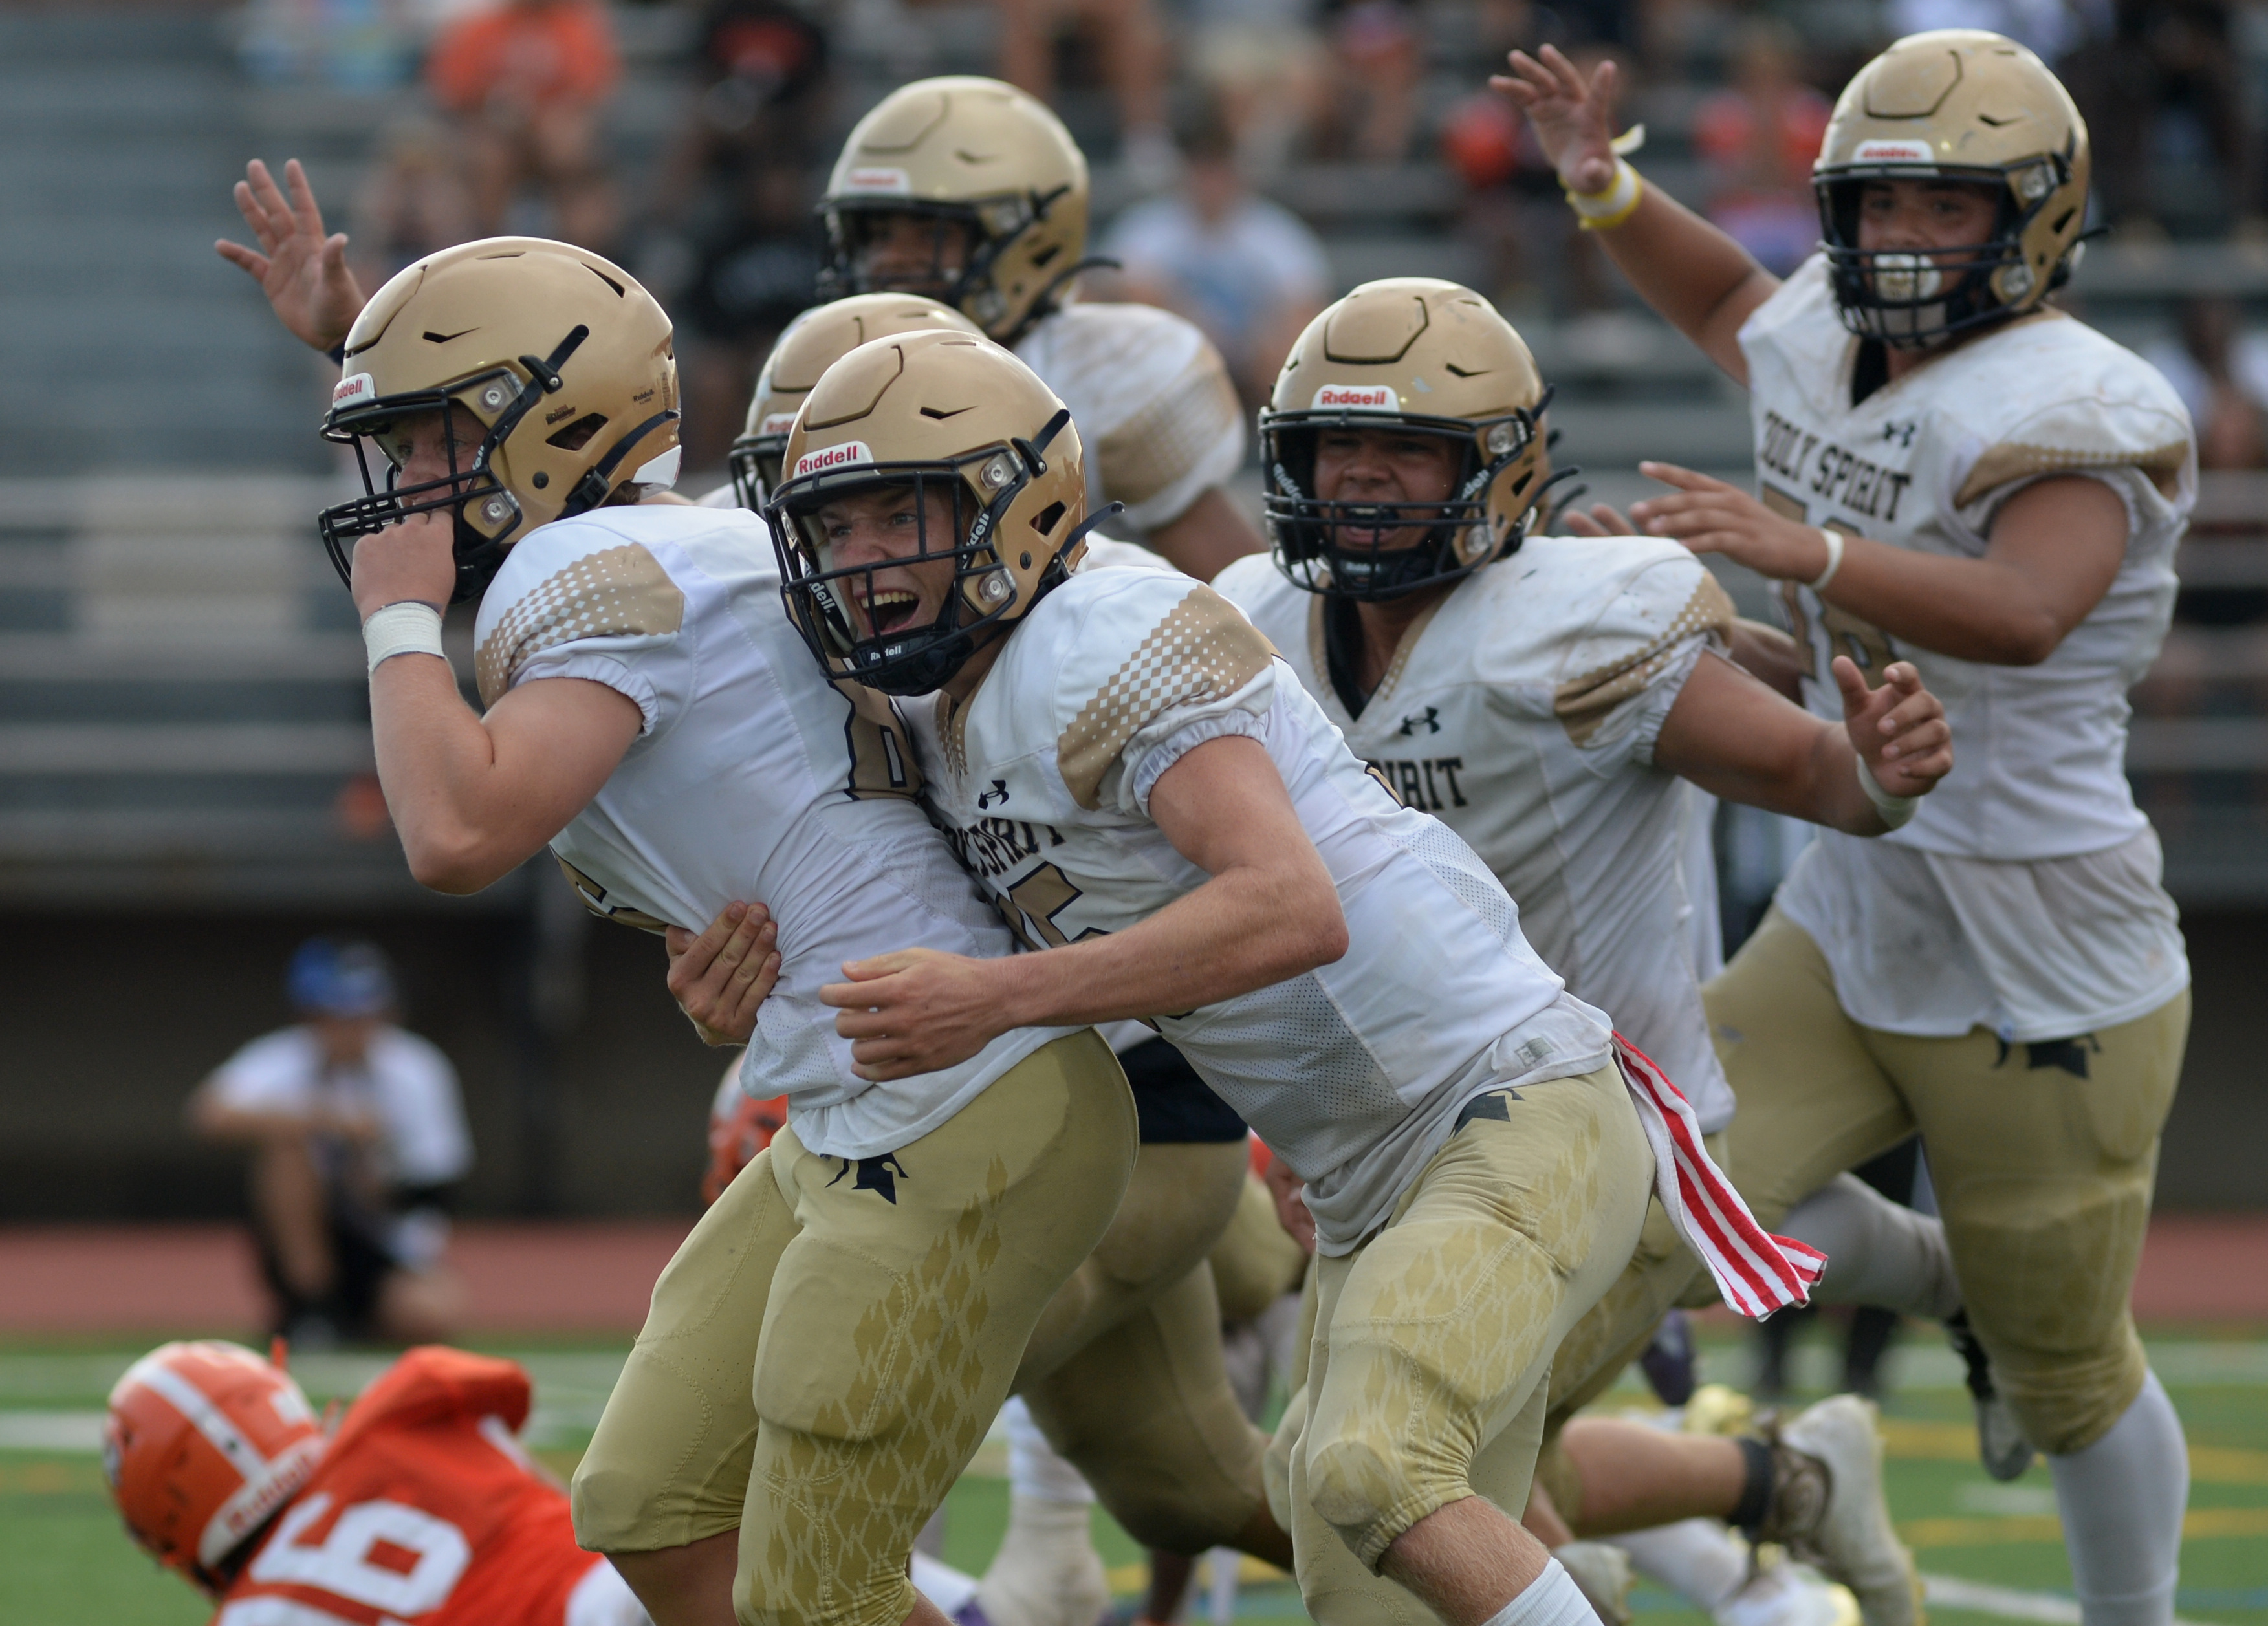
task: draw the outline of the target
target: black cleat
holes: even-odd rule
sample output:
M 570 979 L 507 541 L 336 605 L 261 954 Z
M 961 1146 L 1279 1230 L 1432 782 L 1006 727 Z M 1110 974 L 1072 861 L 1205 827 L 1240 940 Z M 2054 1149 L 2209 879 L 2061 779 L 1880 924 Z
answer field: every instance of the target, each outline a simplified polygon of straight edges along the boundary
M 1973 1332 L 1963 1308 L 1943 1322 L 1949 1343 L 1966 1365 L 1966 1385 L 1971 1394 L 1977 1423 L 1980 1463 L 1990 1477 L 2002 1483 L 2016 1480 L 2031 1466 L 2036 1454 L 2005 1402 L 1999 1396 L 1985 1350 Z

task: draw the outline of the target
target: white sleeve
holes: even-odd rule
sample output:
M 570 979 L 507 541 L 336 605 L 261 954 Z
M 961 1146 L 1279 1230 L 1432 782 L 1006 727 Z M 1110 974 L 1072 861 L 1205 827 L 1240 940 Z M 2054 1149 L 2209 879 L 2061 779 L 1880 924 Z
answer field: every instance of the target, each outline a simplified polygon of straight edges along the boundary
M 1727 651 L 1736 611 L 1726 592 L 1699 561 L 1687 557 L 1649 566 L 1625 581 L 1572 647 L 1552 694 L 1554 714 L 1588 767 L 1603 777 L 1631 763 L 1651 764 L 1658 735 L 1687 680 L 1706 651 Z
M 475 674 L 483 704 L 491 706 L 522 682 L 556 677 L 584 678 L 615 689 L 640 706 L 643 733 L 654 735 L 672 725 L 695 691 L 696 668 L 690 641 L 683 636 L 685 595 L 649 548 L 599 526 L 568 520 L 546 526 L 514 548 L 483 599 L 475 629 Z
M 1231 735 L 1266 740 L 1266 716 L 1273 702 L 1276 675 L 1272 664 L 1237 691 L 1217 698 L 1178 706 L 1161 714 L 1129 740 L 1122 757 L 1126 765 L 1118 792 L 1119 811 L 1148 816 L 1150 795 L 1157 780 L 1183 755 L 1204 741 Z
M 397 1181 L 409 1186 L 438 1185 L 460 1178 L 471 1166 L 474 1156 L 454 1071 L 440 1050 L 417 1035 L 389 1029 L 373 1048 L 372 1070 L 378 1084 L 389 1144 L 390 1161 Z
M 319 1081 L 311 1045 L 302 1029 L 292 1028 L 269 1034 L 247 1043 L 213 1071 L 205 1087 L 212 1099 L 228 1108 L 251 1112 L 306 1112 L 313 1107 Z

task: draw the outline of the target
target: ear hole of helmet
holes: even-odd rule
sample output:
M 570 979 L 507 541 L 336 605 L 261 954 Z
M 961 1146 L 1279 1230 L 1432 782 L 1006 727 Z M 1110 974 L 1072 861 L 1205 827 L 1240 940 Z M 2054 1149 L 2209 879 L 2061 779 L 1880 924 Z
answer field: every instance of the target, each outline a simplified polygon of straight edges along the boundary
M 581 450 L 609 420 L 605 415 L 593 412 L 584 415 L 546 438 L 546 444 L 564 451 L 573 452 Z

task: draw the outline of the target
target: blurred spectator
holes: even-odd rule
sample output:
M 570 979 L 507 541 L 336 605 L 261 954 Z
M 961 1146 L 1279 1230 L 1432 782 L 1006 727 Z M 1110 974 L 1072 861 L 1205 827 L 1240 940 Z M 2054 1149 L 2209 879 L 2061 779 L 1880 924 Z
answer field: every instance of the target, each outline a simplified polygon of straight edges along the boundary
M 822 243 L 813 213 L 812 174 L 826 158 L 831 83 L 828 36 L 788 0 L 711 0 L 696 39 L 695 66 L 700 91 L 655 184 L 652 225 L 659 233 L 642 254 L 638 269 L 678 321 L 686 401 L 685 441 L 689 468 L 719 468 L 744 413 L 758 365 L 783 327 L 813 301 Z
M 616 203 L 600 151 L 599 115 L 618 82 L 619 64 L 610 21 L 599 0 L 503 0 L 502 4 L 473 12 L 445 28 L 435 40 L 427 64 L 428 85 L 436 102 L 457 120 L 471 181 L 476 221 L 482 234 L 502 232 L 514 196 L 526 186 L 539 188 L 550 206 L 553 235 L 595 250 L 609 248 L 616 224 Z
M 287 971 L 286 990 L 301 1022 L 247 1043 L 204 1081 L 188 1105 L 189 1123 L 203 1137 L 250 1147 L 253 1224 L 265 1275 L 278 1301 L 277 1329 L 301 1347 L 320 1347 L 350 1338 L 422 1343 L 450 1336 L 460 1313 L 460 1284 L 443 1262 L 448 1232 L 444 1203 L 473 1160 L 454 1071 L 435 1046 L 393 1024 L 396 990 L 386 957 L 370 943 L 316 938 L 300 945 Z
M 1395 164 L 1410 156 L 1416 133 L 1425 54 L 1419 18 L 1401 0 L 1354 0 L 1338 14 L 1331 32 L 1334 77 L 1321 145 L 1326 156 L 1365 163 Z
M 2162 237 L 2166 227 L 2155 205 L 2157 166 L 2186 147 L 2216 166 L 2225 217 L 2215 224 L 2250 238 L 2268 233 L 2263 221 L 2257 129 L 2248 114 L 2228 0 L 2117 0 L 2112 14 L 2088 40 L 2057 66 L 2090 128 L 2096 191 L 2113 230 L 2128 236 Z
M 1047 102 L 1055 99 L 1057 44 L 1061 37 L 1076 30 L 1088 38 L 1116 101 L 1119 121 L 1120 157 L 1143 190 L 1154 189 L 1171 181 L 1174 156 L 1167 120 L 1169 50 L 1163 25 L 1152 0 L 992 0 L 1001 23 L 999 77 Z
M 349 91 L 386 90 L 406 82 L 414 72 L 419 40 L 414 0 L 250 0 L 242 11 L 238 38 L 240 59 L 251 77 L 262 82 L 320 82 Z
M 1885 17 L 1891 37 L 1944 28 L 1984 29 L 2015 39 L 2051 64 L 2078 46 L 2097 27 L 2109 27 L 2111 0 L 1890 0 Z
M 382 136 L 380 154 L 354 200 L 352 253 L 356 273 L 364 286 L 375 289 L 397 271 L 423 256 L 474 239 L 479 232 L 473 200 L 446 127 L 429 117 L 415 115 L 394 121 Z
M 1704 99 L 1697 113 L 1692 139 L 1711 180 L 1706 214 L 1773 274 L 1785 276 L 1809 255 L 1820 238 L 1819 214 L 1809 179 L 1832 108 L 1827 98 L 1797 77 L 1797 39 L 1785 25 L 1766 18 L 1747 24 L 1737 36 L 1730 65 L 1732 84 Z
M 1197 0 L 1189 7 L 1187 63 L 1198 93 L 1218 108 L 1233 139 L 1240 163 L 1248 175 L 1268 177 L 1280 172 L 1322 124 L 1332 85 L 1332 56 L 1314 26 L 1315 0 Z
M 1248 405 L 1263 401 L 1294 339 L 1329 298 L 1331 280 L 1325 248 L 1314 232 L 1289 210 L 1249 191 L 1238 170 L 1233 137 L 1217 111 L 1210 110 L 1192 126 L 1183 145 L 1184 176 L 1174 193 L 1134 205 L 1119 217 L 1100 252 L 1122 262 L 1124 296 L 1175 311 L 1200 327 L 1219 349 Z
M 2161 341 L 2144 349 L 2145 357 L 2164 374 L 2188 406 L 2198 437 L 2200 466 L 2206 468 L 2241 469 L 2268 467 L 2268 333 L 2241 330 L 2241 312 L 2235 301 L 2224 298 L 2198 298 L 2187 301 L 2181 309 L 2179 341 Z

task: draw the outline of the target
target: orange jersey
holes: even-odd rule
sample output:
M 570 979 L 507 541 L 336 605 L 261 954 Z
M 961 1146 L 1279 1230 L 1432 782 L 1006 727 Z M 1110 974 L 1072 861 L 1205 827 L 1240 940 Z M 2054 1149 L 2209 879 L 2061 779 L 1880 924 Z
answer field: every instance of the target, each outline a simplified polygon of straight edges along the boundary
M 428 1346 L 407 1352 L 353 1404 L 306 1488 L 284 1510 L 222 1598 L 217 1626 L 566 1626 L 571 1595 L 604 1560 L 576 1548 L 566 1497 L 534 1468 L 515 1437 L 531 1406 L 531 1381 L 516 1363 Z

